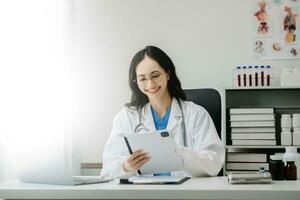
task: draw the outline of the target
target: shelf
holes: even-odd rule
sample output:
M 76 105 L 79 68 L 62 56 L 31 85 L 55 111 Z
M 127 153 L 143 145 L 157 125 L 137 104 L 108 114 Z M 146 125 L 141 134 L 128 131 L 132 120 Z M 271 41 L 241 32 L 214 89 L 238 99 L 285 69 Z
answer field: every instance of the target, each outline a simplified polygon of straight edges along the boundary
M 296 105 L 292 106 L 286 105 L 270 106 L 256 106 L 253 105 L 249 106 L 245 107 L 247 108 L 273 108 L 275 109 L 275 113 L 276 115 L 276 110 L 283 109 L 300 109 L 300 105 Z M 244 107 L 246 106 L 243 106 L 239 107 L 230 107 L 233 108 L 246 108 Z
M 262 87 L 226 87 L 223 89 L 228 90 L 266 90 L 271 89 L 269 90 L 275 89 L 273 90 L 282 89 L 300 89 L 300 86 L 266 86 Z
M 264 153 L 268 156 L 277 153 L 283 153 L 286 147 L 296 147 L 300 152 L 300 145 L 291 146 L 271 145 L 232 145 L 231 134 L 230 109 L 233 108 L 274 108 L 275 122 L 275 133 L 277 144 L 280 144 L 281 135 L 280 134 L 281 130 L 280 123 L 280 115 L 286 113 L 300 113 L 300 86 L 282 87 L 278 86 L 276 87 L 270 87 L 242 87 L 241 88 L 231 87 L 225 88 L 225 104 L 224 108 L 226 133 L 225 132 L 226 153 L 234 152 L 249 153 Z M 226 161 L 224 165 L 226 167 Z
M 300 146 L 278 146 L 280 145 L 272 146 L 266 146 L 250 145 L 252 146 L 248 145 L 250 146 L 244 145 L 226 145 L 225 148 L 230 149 L 244 149 L 242 148 L 247 149 L 283 149 L 287 147 L 295 147 L 300 148 Z
M 278 106 L 274 107 L 276 109 L 274 110 L 279 109 L 300 109 L 300 106 Z M 276 114 L 276 111 L 275 112 Z

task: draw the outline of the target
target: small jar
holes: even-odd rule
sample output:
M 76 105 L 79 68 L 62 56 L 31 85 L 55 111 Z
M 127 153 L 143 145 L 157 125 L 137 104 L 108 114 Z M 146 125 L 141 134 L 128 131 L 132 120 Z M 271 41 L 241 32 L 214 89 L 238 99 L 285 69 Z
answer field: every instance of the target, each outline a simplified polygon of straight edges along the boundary
M 292 145 L 292 132 L 290 131 L 282 131 L 280 135 L 280 142 L 281 146 L 288 146 Z
M 272 180 L 284 180 L 284 164 L 282 160 L 282 155 L 278 155 L 278 154 L 276 155 L 271 155 L 270 157 L 269 166 L 269 170 L 271 174 L 272 178 Z
M 297 168 L 294 161 L 288 160 L 287 159 L 287 163 L 285 167 L 285 179 L 288 180 L 297 180 Z
M 285 164 L 288 162 L 286 161 L 294 161 L 294 163 L 297 169 L 297 179 L 300 179 L 300 156 L 297 152 L 297 147 L 293 146 L 290 146 L 285 148 L 285 152 L 282 156 L 282 158 Z

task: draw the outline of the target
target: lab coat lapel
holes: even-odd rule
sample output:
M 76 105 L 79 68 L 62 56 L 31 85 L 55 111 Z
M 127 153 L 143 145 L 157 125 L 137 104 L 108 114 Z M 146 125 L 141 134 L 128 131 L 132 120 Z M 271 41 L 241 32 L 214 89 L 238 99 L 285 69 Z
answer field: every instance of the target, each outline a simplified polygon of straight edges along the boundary
M 173 98 L 172 101 L 171 111 L 167 127 L 167 130 L 171 131 L 176 125 L 181 123 L 181 118 L 182 118 L 181 114 L 181 110 L 177 100 L 175 99 L 177 98 Z
M 150 103 L 148 103 L 143 107 L 142 118 L 142 123 L 144 123 L 145 128 L 149 130 L 154 131 L 156 130 L 154 123 L 153 117 L 151 109 Z

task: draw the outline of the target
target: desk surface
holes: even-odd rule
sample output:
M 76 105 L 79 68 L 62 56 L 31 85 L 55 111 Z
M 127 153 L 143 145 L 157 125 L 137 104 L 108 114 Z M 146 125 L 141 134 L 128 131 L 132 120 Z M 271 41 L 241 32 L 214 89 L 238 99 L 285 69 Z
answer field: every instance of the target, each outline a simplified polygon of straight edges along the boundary
M 211 177 L 209 178 L 194 178 L 180 185 L 119 185 L 117 180 L 108 183 L 74 186 L 51 185 L 23 183 L 16 181 L 5 182 L 0 184 L 0 198 L 7 199 L 242 199 L 246 200 L 253 199 L 275 200 L 277 199 L 300 200 L 300 181 L 277 181 L 270 184 L 232 185 L 228 184 L 226 177 Z

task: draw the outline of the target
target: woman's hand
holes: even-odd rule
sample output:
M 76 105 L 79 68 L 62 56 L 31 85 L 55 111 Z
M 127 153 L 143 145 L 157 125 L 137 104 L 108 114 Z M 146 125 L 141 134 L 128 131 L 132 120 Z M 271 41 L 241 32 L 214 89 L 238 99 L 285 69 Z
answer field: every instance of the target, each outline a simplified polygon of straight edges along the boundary
M 145 163 L 149 161 L 151 157 L 150 157 L 148 153 L 141 149 L 139 149 L 131 154 L 123 163 L 123 169 L 127 172 L 131 172 L 139 170 Z

